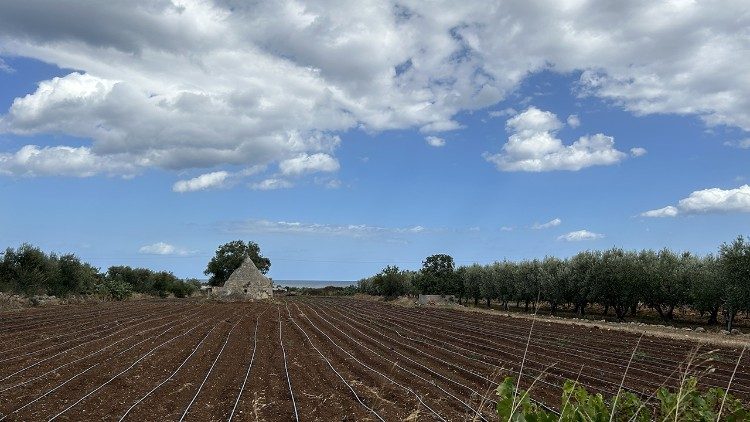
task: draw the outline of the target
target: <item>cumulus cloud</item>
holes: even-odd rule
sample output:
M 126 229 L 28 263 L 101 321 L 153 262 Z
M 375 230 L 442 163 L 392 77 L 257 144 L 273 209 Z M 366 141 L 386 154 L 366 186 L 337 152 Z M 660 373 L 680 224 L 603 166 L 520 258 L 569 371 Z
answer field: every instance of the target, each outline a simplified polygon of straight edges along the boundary
M 179 193 L 204 190 L 212 188 L 221 187 L 229 176 L 229 173 L 225 171 L 220 171 L 203 174 L 189 180 L 180 180 L 175 183 L 171 189 L 175 192 L 181 192 Z
M 557 240 L 562 241 L 566 241 L 570 242 L 592 240 L 600 239 L 605 236 L 602 234 L 591 232 L 587 230 L 579 230 L 577 231 L 573 231 L 558 237 Z
M 444 139 L 439 137 L 433 136 L 427 136 L 425 139 L 428 145 L 434 147 L 441 147 L 445 145 L 446 143 Z
M 282 234 L 306 234 L 361 237 L 388 234 L 394 235 L 417 234 L 427 232 L 426 228 L 418 225 L 409 227 L 392 228 L 366 225 L 367 224 L 353 224 L 343 225 L 299 222 L 273 221 L 260 219 L 246 221 L 223 223 L 222 230 L 230 233 L 251 234 L 265 233 Z
M 719 213 L 742 212 L 750 212 L 750 185 L 745 184 L 735 189 L 727 189 L 713 188 L 695 191 L 691 193 L 688 197 L 680 200 L 676 206 L 668 206 L 658 209 L 647 211 L 639 214 L 644 217 L 674 217 L 681 214 L 696 214 Z
M 663 217 L 673 217 L 678 215 L 679 211 L 677 207 L 671 206 L 667 206 L 662 208 L 652 210 L 641 213 L 640 215 L 644 217 L 660 218 Z
M 15 176 L 54 176 L 59 175 L 77 177 L 88 177 L 98 174 L 117 174 L 125 176 L 131 176 L 139 170 L 137 164 L 129 161 L 127 155 L 114 155 L 106 157 L 97 157 L 88 147 L 71 147 L 65 146 L 41 147 L 34 145 L 27 145 L 13 153 L 0 153 L 0 174 Z
M 158 242 L 153 244 L 143 246 L 139 249 L 139 253 L 143 254 L 158 255 L 188 255 L 192 253 L 192 252 L 185 249 L 179 248 L 173 245 L 163 242 Z
M 568 125 L 572 128 L 576 128 L 580 126 L 581 122 L 580 123 L 580 119 L 577 115 L 573 114 L 574 115 L 569 115 L 566 121 Z
M 284 179 L 276 178 L 269 178 L 250 185 L 251 189 L 264 191 L 268 190 L 285 189 L 293 187 L 292 183 Z
M 296 157 L 282 161 L 279 165 L 281 173 L 286 176 L 298 176 L 309 173 L 322 172 L 336 172 L 340 167 L 338 161 L 334 158 L 327 154 L 321 153 L 311 155 L 303 154 Z
M 545 223 L 535 223 L 531 228 L 537 230 L 541 229 L 545 229 L 558 226 L 563 222 L 560 218 L 554 218 L 554 219 Z
M 483 109 L 506 99 L 530 73 L 548 70 L 569 74 L 580 71 L 577 92 L 583 96 L 596 96 L 639 115 L 671 113 L 699 116 L 707 125 L 724 124 L 750 130 L 750 82 L 745 76 L 750 59 L 736 53 L 750 48 L 746 30 L 750 23 L 744 2 L 729 2 L 718 8 L 707 2 L 628 2 L 616 5 L 590 0 L 568 3 L 503 2 L 489 7 L 481 1 L 455 3 L 362 1 L 332 6 L 320 1 L 298 2 L 151 1 L 111 2 L 32 0 L 6 0 L 0 18 L 0 54 L 33 58 L 76 72 L 40 83 L 36 91 L 15 100 L 0 122 L 0 132 L 19 134 L 65 134 L 89 140 L 93 160 L 109 163 L 124 155 L 139 168 L 206 169 L 224 165 L 274 164 L 306 154 L 334 154 L 338 143 L 330 134 L 355 128 L 373 131 L 414 128 L 429 133 L 461 128 L 455 117 L 461 112 Z M 595 135 L 570 146 L 557 145 L 558 153 L 529 158 L 493 156 L 500 169 L 532 171 L 618 162 L 609 137 Z M 554 137 L 533 142 L 554 145 Z M 21 169 L 14 173 L 37 174 Z
M 538 172 L 560 170 L 577 171 L 590 166 L 616 164 L 624 159 L 628 155 L 614 148 L 614 138 L 601 134 L 581 137 L 570 145 L 564 145 L 562 140 L 556 137 L 556 132 L 564 126 L 554 113 L 530 107 L 525 111 L 513 117 L 506 122 L 506 128 L 511 134 L 507 142 L 497 154 L 485 153 L 484 158 L 495 165 L 500 171 L 515 171 Z
M 647 151 L 645 148 L 640 147 L 636 147 L 630 149 L 631 156 L 635 157 L 639 157 L 644 155 L 648 152 Z

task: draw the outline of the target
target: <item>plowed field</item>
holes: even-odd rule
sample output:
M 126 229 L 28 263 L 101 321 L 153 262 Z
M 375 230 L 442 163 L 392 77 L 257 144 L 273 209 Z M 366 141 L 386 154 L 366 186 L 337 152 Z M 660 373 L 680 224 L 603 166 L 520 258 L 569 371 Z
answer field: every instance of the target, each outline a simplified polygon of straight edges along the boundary
M 505 376 L 520 377 L 522 388 L 531 386 L 533 399 L 553 410 L 559 406 L 562 382 L 573 378 L 593 391 L 615 395 L 624 377 L 623 388 L 647 398 L 661 385 L 674 386 L 684 371 L 716 368 L 702 377 L 701 385 L 726 387 L 741 351 L 720 347 L 706 363 L 702 354 L 716 348 L 683 341 L 563 324 L 533 321 L 502 316 L 428 308 L 407 308 L 351 299 L 299 298 L 272 302 L 226 303 L 183 301 L 146 301 L 36 309 L 0 314 L 0 420 L 190 420 L 194 421 L 263 420 L 492 420 L 493 390 Z M 750 399 L 750 362 L 743 358 L 732 384 L 732 393 L 746 400 Z

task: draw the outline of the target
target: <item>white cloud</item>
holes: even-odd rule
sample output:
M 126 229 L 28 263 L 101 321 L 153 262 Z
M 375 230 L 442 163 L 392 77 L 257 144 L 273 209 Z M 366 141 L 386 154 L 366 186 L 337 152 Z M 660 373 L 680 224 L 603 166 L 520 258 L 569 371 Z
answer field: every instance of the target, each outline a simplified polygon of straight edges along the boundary
M 647 150 L 644 148 L 640 147 L 630 148 L 630 152 L 633 157 L 639 157 L 644 155 L 647 154 Z
M 581 137 L 570 145 L 564 145 L 562 141 L 556 137 L 556 133 L 563 125 L 554 113 L 532 107 L 508 120 L 505 125 L 511 135 L 499 154 L 484 153 L 484 159 L 495 164 L 500 171 L 517 171 L 538 172 L 560 170 L 576 171 L 590 166 L 615 164 L 626 158 L 626 154 L 614 148 L 614 138 L 601 134 Z
M 129 161 L 127 156 L 115 155 L 102 158 L 96 156 L 88 147 L 72 147 L 64 146 L 42 147 L 34 145 L 26 145 L 14 153 L 0 153 L 0 174 L 15 176 L 54 176 L 59 175 L 77 177 L 88 177 L 100 174 L 131 176 L 138 171 L 137 165 Z
M 679 214 L 679 210 L 673 206 L 667 206 L 662 208 L 652 210 L 644 212 L 640 214 L 643 217 L 661 218 L 662 217 L 673 217 Z
M 728 141 L 724 142 L 724 145 L 741 149 L 750 149 L 750 138 L 745 139 L 736 141 Z
M 587 230 L 578 230 L 580 231 L 575 231 L 559 236 L 556 240 L 573 242 L 574 241 L 581 241 L 601 239 L 605 236 L 602 234 L 591 232 Z
M 446 143 L 444 139 L 439 137 L 433 136 L 427 136 L 425 139 L 428 145 L 434 147 L 441 147 L 445 145 Z
M 338 161 L 334 158 L 327 154 L 321 153 L 311 155 L 303 154 L 296 157 L 282 161 L 279 165 L 282 174 L 286 176 L 298 176 L 309 173 L 320 172 L 336 172 L 340 167 Z
M 669 206 L 659 209 L 647 211 L 639 215 L 646 217 L 673 217 L 682 214 L 696 214 L 719 213 L 742 212 L 750 212 L 750 185 L 745 184 L 735 189 L 727 189 L 713 188 L 695 191 L 691 193 L 688 197 L 680 200 L 676 206 Z
M 513 108 L 506 108 L 502 110 L 497 110 L 489 111 L 488 114 L 489 116 L 494 118 L 497 117 L 508 117 L 516 115 L 519 112 Z
M 392 235 L 417 234 L 423 233 L 428 231 L 426 228 L 418 225 L 409 227 L 397 228 L 392 228 L 364 225 L 366 224 L 355 224 L 343 225 L 297 222 L 273 221 L 261 219 L 236 222 L 224 223 L 222 227 L 224 231 L 231 233 L 254 234 L 260 233 L 289 234 L 305 234 L 361 237 L 387 234 Z
M 505 232 L 513 231 L 514 229 L 513 227 L 507 226 L 503 226 L 499 229 L 502 231 L 507 231 Z
M 372 131 L 413 128 L 433 132 L 458 129 L 457 114 L 487 108 L 507 98 L 528 75 L 545 70 L 571 74 L 581 72 L 577 92 L 602 98 L 637 115 L 669 113 L 698 116 L 708 125 L 724 124 L 750 130 L 750 81 L 746 76 L 750 56 L 738 54 L 750 48 L 746 30 L 750 24 L 744 1 L 728 2 L 719 7 L 709 2 L 628 2 L 616 5 L 590 0 L 542 5 L 532 2 L 502 2 L 491 7 L 477 0 L 456 3 L 359 1 L 332 6 L 321 1 L 279 3 L 204 1 L 156 2 L 152 1 L 110 2 L 31 0 L 5 0 L 0 18 L 0 54 L 30 58 L 81 72 L 43 82 L 34 93 L 16 100 L 0 122 L 0 132 L 27 135 L 45 133 L 68 135 L 92 140 L 88 147 L 95 161 L 112 162 L 125 155 L 138 168 L 205 169 L 226 165 L 270 165 L 305 154 L 333 154 L 338 143 L 329 134 L 356 128 Z M 598 147 L 560 146 L 555 157 L 538 157 L 522 162 L 489 156 L 501 169 L 533 171 L 556 168 L 568 169 L 620 161 L 606 137 L 594 135 Z M 37 174 L 21 169 L 14 173 Z
M 250 187 L 255 190 L 268 190 L 285 189 L 293 187 L 292 183 L 286 180 L 277 178 L 269 178 L 256 183 L 251 184 Z
M 164 242 L 158 242 L 153 244 L 143 246 L 139 249 L 139 253 L 143 254 L 160 255 L 188 255 L 192 253 L 192 252 L 175 246 Z
M 219 187 L 221 187 L 229 176 L 229 173 L 225 171 L 219 171 L 204 174 L 188 180 L 180 180 L 175 183 L 171 189 L 175 192 L 190 192 L 204 190 Z
M 545 223 L 539 224 L 541 223 L 535 223 L 531 228 L 537 230 L 541 229 L 545 229 L 558 226 L 563 222 L 560 218 L 554 218 L 554 219 Z
M 567 123 L 571 128 L 575 128 L 579 127 L 581 123 L 579 118 L 577 115 L 573 114 L 567 117 Z

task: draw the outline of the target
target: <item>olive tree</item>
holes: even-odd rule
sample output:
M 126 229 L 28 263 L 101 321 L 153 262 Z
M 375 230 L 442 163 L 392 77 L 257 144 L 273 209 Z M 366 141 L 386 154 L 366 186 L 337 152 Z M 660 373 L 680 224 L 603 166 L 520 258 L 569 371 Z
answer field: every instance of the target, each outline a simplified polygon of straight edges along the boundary
M 723 294 L 725 281 L 721 269 L 717 260 L 712 254 L 699 260 L 698 264 L 693 269 L 691 280 L 691 302 L 694 309 L 699 312 L 701 316 L 708 313 L 708 324 L 718 324 L 718 315 L 722 305 L 723 299 Z
M 485 270 L 483 267 L 478 264 L 473 264 L 470 266 L 463 266 L 458 269 L 457 272 L 463 282 L 465 295 L 467 299 L 473 299 L 475 307 L 478 304 L 478 300 L 482 298 L 481 289 L 482 277 Z
M 723 311 L 725 318 L 727 330 L 731 331 L 733 326 L 734 320 L 739 311 L 747 308 L 748 301 L 750 300 L 750 242 L 746 241 L 741 235 L 731 243 L 726 243 L 721 246 L 719 252 L 719 260 L 723 274 L 724 281 L 723 298 Z
M 261 273 L 265 274 L 269 271 L 271 264 L 270 260 L 262 255 L 258 244 L 254 242 L 250 241 L 246 243 L 241 240 L 232 241 L 220 246 L 216 251 L 215 256 L 210 260 L 204 273 L 206 275 L 210 275 L 209 284 L 213 286 L 221 286 L 237 268 L 239 268 L 244 260 L 249 257 Z
M 567 262 L 554 257 L 547 257 L 540 263 L 539 281 L 541 296 L 549 304 L 551 314 L 555 314 L 559 305 L 568 302 L 569 294 L 570 269 Z

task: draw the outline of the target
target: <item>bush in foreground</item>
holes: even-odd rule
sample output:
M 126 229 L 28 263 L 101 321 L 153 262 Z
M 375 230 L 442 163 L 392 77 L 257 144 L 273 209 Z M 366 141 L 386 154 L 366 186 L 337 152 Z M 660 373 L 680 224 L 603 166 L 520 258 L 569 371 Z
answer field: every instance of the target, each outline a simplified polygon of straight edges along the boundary
M 564 384 L 561 405 L 561 415 L 554 414 L 531 401 L 527 391 L 517 389 L 512 378 L 508 377 L 498 386 L 496 393 L 498 397 L 496 410 L 501 421 L 518 422 L 578 422 L 587 421 L 596 422 L 621 421 L 646 422 L 654 420 L 659 421 L 725 421 L 732 422 L 749 420 L 750 412 L 742 402 L 719 388 L 712 388 L 706 391 L 697 390 L 697 379 L 693 377 L 685 379 L 678 391 L 673 392 L 661 387 L 650 400 L 642 400 L 634 394 L 627 392 L 620 393 L 617 397 L 607 400 L 600 394 L 592 394 L 576 383 L 569 380 Z

